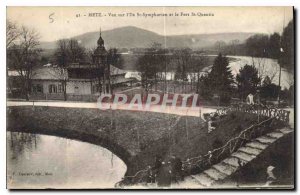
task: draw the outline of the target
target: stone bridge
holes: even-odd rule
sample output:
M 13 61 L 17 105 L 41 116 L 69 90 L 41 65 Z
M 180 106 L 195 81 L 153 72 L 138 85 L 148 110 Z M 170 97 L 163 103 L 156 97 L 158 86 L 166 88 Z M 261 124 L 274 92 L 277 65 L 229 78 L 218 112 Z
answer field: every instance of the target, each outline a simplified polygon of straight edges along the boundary
M 199 117 L 189 117 L 175 114 L 143 112 L 144 113 L 129 111 L 103 111 L 96 109 L 95 104 L 87 104 L 61 103 L 65 106 L 61 108 L 59 102 L 47 102 L 46 106 L 41 103 L 19 103 L 9 102 L 7 114 L 7 129 L 13 131 L 19 131 L 31 133 L 36 133 L 59 136 L 63 137 L 87 142 L 105 147 L 121 158 L 127 164 L 127 170 L 125 180 L 128 178 L 136 184 L 143 180 L 147 169 L 145 165 L 154 158 L 157 146 L 166 144 L 165 135 L 168 135 L 171 129 L 177 129 L 182 132 L 181 127 L 189 128 L 199 130 Z M 216 111 L 220 115 L 226 115 L 229 111 L 244 112 L 264 117 L 268 117 L 268 120 L 263 121 L 259 124 L 254 125 L 242 131 L 238 137 L 230 140 L 222 147 L 214 150 L 200 158 L 196 157 L 188 159 L 184 162 L 185 169 L 192 164 L 200 166 L 202 170 L 209 170 L 212 165 L 218 163 L 226 157 L 232 155 L 236 152 L 235 156 L 243 155 L 241 158 L 256 151 L 255 149 L 249 149 L 249 144 L 245 146 L 246 142 L 269 133 L 268 125 L 277 121 L 283 122 L 287 124 L 289 121 L 289 112 L 271 108 L 261 108 L 232 106 L 228 108 L 223 108 Z M 144 146 L 142 142 L 145 137 L 150 140 L 148 144 L 153 143 L 149 150 L 142 152 Z M 214 182 L 209 183 L 201 180 L 197 187 L 202 186 L 210 187 Z M 246 147 L 238 152 L 237 148 Z M 243 153 L 241 152 L 246 149 L 250 150 Z M 217 171 L 210 169 L 209 173 Z M 217 177 L 216 181 L 221 180 Z

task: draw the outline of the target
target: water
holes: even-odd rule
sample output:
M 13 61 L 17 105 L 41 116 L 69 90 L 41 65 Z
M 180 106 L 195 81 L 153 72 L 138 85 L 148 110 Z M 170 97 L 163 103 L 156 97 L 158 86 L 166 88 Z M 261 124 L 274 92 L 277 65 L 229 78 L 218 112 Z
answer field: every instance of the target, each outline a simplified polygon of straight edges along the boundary
M 121 180 L 126 171 L 126 167 L 125 163 L 110 151 L 99 146 L 73 140 L 52 136 L 12 132 L 7 132 L 7 178 L 8 188 L 113 188 L 115 183 Z
M 278 60 L 267 58 L 254 58 L 247 56 L 226 56 L 234 59 L 229 62 L 229 66 L 232 71 L 232 73 L 235 77 L 239 72 L 240 68 L 241 68 L 247 64 L 249 65 L 253 65 L 254 63 L 255 67 L 259 70 L 259 73 L 262 77 L 263 78 L 268 75 L 271 78 L 272 82 L 278 85 L 279 83 L 279 67 L 280 67 L 277 61 Z M 281 73 L 281 85 L 282 89 L 287 88 L 287 89 L 294 83 L 294 79 L 293 74 L 289 72 L 282 68 Z M 127 71 L 127 78 L 134 77 L 140 80 L 141 78 L 138 72 L 136 71 Z M 166 79 L 169 80 L 174 80 L 175 76 L 175 72 L 167 72 L 166 75 Z M 197 74 L 195 73 L 190 73 L 186 75 L 189 82 L 190 82 L 192 78 L 197 78 Z M 203 68 L 201 73 L 199 74 L 202 75 L 206 73 L 203 73 L 211 70 L 212 64 L 209 65 L 204 68 Z M 165 72 L 161 73 L 162 77 L 164 78 Z M 207 55 L 209 56 L 213 56 L 217 57 L 217 55 Z
M 229 65 L 231 69 L 234 76 L 236 76 L 240 69 L 241 68 L 247 64 L 249 65 L 253 65 L 257 68 L 260 75 L 264 78 L 265 76 L 269 76 L 271 78 L 272 82 L 278 85 L 279 83 L 279 74 L 280 66 L 277 61 L 276 59 L 264 58 L 254 58 L 247 56 L 226 56 L 228 57 L 236 59 L 232 61 L 230 61 Z M 293 74 L 287 71 L 283 68 L 281 70 L 281 85 L 282 89 L 287 88 L 287 89 L 294 83 L 294 79 Z

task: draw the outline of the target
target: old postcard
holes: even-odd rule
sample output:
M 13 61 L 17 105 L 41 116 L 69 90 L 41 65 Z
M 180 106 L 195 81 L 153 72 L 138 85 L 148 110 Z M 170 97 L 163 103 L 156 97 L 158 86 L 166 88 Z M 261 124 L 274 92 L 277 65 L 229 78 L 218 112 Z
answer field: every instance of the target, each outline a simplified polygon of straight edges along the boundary
M 294 7 L 31 7 L 22 7 L 7 7 L 6 35 L 7 119 L 6 145 L 7 155 L 7 189 L 14 189 L 228 189 L 294 189 L 295 167 L 294 160 L 294 85 Z

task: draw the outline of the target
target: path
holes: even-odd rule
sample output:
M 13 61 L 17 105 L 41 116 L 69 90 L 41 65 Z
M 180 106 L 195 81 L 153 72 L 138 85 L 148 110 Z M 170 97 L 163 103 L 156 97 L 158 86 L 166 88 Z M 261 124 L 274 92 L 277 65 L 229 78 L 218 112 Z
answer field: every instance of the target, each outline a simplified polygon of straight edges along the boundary
M 200 111 L 201 109 L 201 116 L 202 118 L 204 113 L 209 113 L 214 112 L 217 110 L 215 108 L 199 107 L 189 108 L 191 107 L 177 107 L 167 106 L 163 108 L 159 105 L 151 105 L 148 109 L 144 109 L 140 110 L 136 107 L 129 107 L 129 104 L 120 104 L 115 108 L 118 110 L 144 111 L 149 112 L 156 112 L 160 113 L 173 114 L 183 116 L 192 116 L 199 117 Z M 55 107 L 76 108 L 88 108 L 97 109 L 98 107 L 96 102 L 91 103 L 89 102 L 71 102 L 51 101 L 7 101 L 7 105 L 8 107 L 13 106 L 42 106 Z M 107 108 L 103 110 L 108 110 L 112 104 L 108 103 L 102 103 L 102 108 Z
M 151 105 L 148 109 L 144 109 L 140 110 L 136 107 L 129 107 L 129 104 L 120 104 L 115 108 L 118 110 L 124 110 L 148 112 L 156 112 L 160 113 L 173 114 L 183 116 L 190 116 L 199 117 L 201 110 L 201 118 L 204 119 L 202 114 L 214 112 L 218 109 L 215 107 L 178 107 L 166 106 L 164 109 L 162 106 L 158 105 Z M 97 109 L 98 107 L 96 102 L 78 102 L 52 101 L 7 101 L 7 105 L 8 107 L 13 106 L 43 106 L 56 107 L 77 108 L 88 108 Z M 290 111 L 289 122 L 291 128 L 294 128 L 294 108 L 287 108 L 283 110 L 287 110 Z M 112 104 L 108 103 L 102 103 L 103 108 L 107 108 L 101 110 L 108 110 Z

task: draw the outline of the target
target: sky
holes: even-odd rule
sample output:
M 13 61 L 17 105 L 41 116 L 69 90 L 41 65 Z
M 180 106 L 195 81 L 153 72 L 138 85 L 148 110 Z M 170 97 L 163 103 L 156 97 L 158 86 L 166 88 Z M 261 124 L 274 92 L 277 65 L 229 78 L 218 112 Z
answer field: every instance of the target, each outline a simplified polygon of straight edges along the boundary
M 235 32 L 244 32 L 265 33 L 270 34 L 274 32 L 281 33 L 283 28 L 293 17 L 293 7 L 7 7 L 7 19 L 16 22 L 19 26 L 24 25 L 34 29 L 40 33 L 40 41 L 55 41 L 62 38 L 68 38 L 88 32 L 97 31 L 101 28 L 103 31 L 125 26 L 134 26 L 155 32 L 161 35 L 201 34 Z M 151 17 L 147 14 L 160 14 L 161 15 Z

